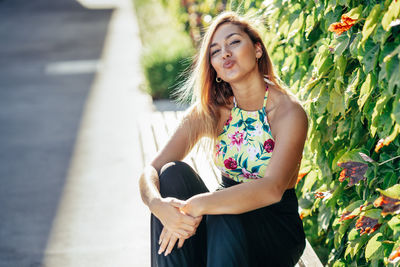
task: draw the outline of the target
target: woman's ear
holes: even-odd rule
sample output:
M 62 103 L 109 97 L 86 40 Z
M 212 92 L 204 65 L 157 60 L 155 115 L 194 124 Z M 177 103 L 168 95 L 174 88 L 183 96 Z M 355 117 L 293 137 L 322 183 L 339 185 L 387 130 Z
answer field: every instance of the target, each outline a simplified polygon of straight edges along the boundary
M 260 43 L 258 42 L 256 43 L 255 44 L 255 50 L 256 58 L 261 58 L 263 54 L 262 47 Z

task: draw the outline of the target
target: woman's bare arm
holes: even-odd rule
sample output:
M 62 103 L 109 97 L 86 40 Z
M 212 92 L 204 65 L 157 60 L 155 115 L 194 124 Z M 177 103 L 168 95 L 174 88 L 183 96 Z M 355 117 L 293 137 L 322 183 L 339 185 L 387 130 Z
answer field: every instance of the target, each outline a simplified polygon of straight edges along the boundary
M 189 151 L 192 142 L 196 142 L 200 134 L 196 135 L 193 141 L 189 141 L 188 129 L 194 125 L 195 125 L 197 119 L 195 110 L 192 107 L 187 113 L 182 120 L 175 132 L 165 146 L 155 157 L 150 164 L 151 165 L 146 166 L 139 180 L 139 186 L 142 199 L 144 203 L 148 206 L 150 210 L 162 223 L 169 231 L 174 233 L 176 237 L 183 238 L 187 238 L 195 229 L 199 222 L 199 219 L 186 215 L 179 211 L 179 208 L 183 206 L 184 202 L 174 198 L 162 198 L 160 194 L 159 175 L 161 169 L 166 163 L 183 159 Z
M 190 127 L 194 127 L 198 121 L 198 116 L 195 111 L 195 107 L 192 107 L 182 119 L 178 127 L 167 143 L 157 154 L 148 166 L 146 166 L 139 180 L 140 191 L 143 202 L 151 209 L 154 201 L 158 201 L 161 197 L 159 191 L 159 184 L 158 175 L 161 169 L 166 163 L 181 160 L 187 155 L 191 146 L 197 142 L 201 134 L 196 134 L 191 142 L 189 139 L 189 131 Z

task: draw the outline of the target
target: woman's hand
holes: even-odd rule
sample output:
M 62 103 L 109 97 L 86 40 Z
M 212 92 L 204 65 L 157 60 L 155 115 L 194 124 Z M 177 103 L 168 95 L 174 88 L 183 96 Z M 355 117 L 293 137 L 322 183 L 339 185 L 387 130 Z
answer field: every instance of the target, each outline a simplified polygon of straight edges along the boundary
M 196 217 L 204 215 L 204 206 L 203 208 L 204 201 L 202 201 L 202 198 L 206 196 L 206 195 L 210 193 L 202 193 L 204 194 L 199 194 L 192 197 L 186 201 L 184 206 L 180 208 L 181 211 L 188 215 L 193 216 L 191 217 Z
M 164 255 L 166 256 L 171 253 L 172 249 L 174 248 L 175 244 L 178 239 L 173 233 L 169 231 L 164 227 L 159 238 L 159 242 L 160 246 L 158 253 L 159 254 L 163 253 L 165 251 Z M 200 216 L 195 218 L 196 222 L 195 229 L 190 235 L 188 238 L 192 236 L 196 233 L 197 228 L 202 220 L 202 216 Z M 183 238 L 179 238 L 178 247 L 179 249 L 183 246 L 185 239 Z
M 158 254 L 162 254 L 165 250 L 164 256 L 166 256 L 171 253 L 172 249 L 174 248 L 175 244 L 178 239 L 177 237 L 173 235 L 173 233 L 169 231 L 164 227 L 161 233 L 159 240 L 160 247 L 158 253 Z M 183 246 L 185 239 L 179 237 L 178 248 L 180 248 Z
M 157 203 L 152 204 L 150 208 L 152 212 L 161 222 L 166 229 L 177 238 L 181 238 L 185 239 L 190 237 L 196 230 L 198 223 L 198 219 L 192 217 L 181 212 L 180 209 L 185 206 L 186 202 L 178 199 L 169 197 L 160 199 Z

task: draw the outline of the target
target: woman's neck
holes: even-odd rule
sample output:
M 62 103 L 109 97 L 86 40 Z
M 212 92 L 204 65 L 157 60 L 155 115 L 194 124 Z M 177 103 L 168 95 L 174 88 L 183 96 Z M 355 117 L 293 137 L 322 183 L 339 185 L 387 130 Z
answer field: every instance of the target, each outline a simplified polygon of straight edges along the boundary
M 266 87 L 263 77 L 261 75 L 257 75 L 257 77 L 252 77 L 252 79 L 243 80 L 239 82 L 231 83 L 232 90 L 236 100 L 237 106 L 243 110 L 254 111 L 261 109 L 263 106 L 264 99 Z

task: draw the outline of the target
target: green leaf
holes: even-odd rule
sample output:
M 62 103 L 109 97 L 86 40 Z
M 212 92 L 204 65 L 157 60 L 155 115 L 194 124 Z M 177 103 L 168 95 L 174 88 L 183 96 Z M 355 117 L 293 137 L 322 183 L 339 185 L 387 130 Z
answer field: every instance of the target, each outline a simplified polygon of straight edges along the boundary
M 326 231 L 328 227 L 333 214 L 331 208 L 324 205 L 320 208 L 318 215 L 318 218 L 319 226 L 322 229 Z
M 348 236 L 348 240 L 351 241 L 352 241 L 360 237 L 359 231 L 355 228 L 354 228 L 349 232 Z
M 386 69 L 389 80 L 388 89 L 390 92 L 394 92 L 394 89 L 397 84 L 398 89 L 400 86 L 400 66 L 399 61 L 400 61 L 398 57 L 392 57 L 390 61 L 386 63 Z
M 359 6 L 350 10 L 349 12 L 345 13 L 346 16 L 347 14 L 347 16 L 352 18 L 353 19 L 357 19 L 359 18 L 361 14 L 363 9 L 363 5 L 359 5 Z
M 304 184 L 301 190 L 302 193 L 309 192 L 317 180 L 317 176 L 318 176 L 315 170 L 313 170 L 309 173 L 308 173 L 306 177 L 304 178 L 305 180 Z
M 388 188 L 385 190 L 379 189 L 381 188 L 375 189 L 383 195 L 388 197 L 393 198 L 400 199 L 400 184 L 397 184 L 393 186 L 389 188 Z
M 343 34 L 336 38 L 336 41 L 337 45 L 335 47 L 335 54 L 338 55 L 342 55 L 342 54 L 347 47 L 350 41 L 350 39 L 348 35 L 347 34 Z
M 344 83 L 344 79 L 343 78 L 347 63 L 347 59 L 342 55 L 340 56 L 335 58 L 336 71 L 335 75 L 336 81 L 341 81 L 339 82 Z M 337 91 L 339 93 L 341 93 L 341 90 Z M 335 85 L 335 90 L 336 88 L 336 83 Z
M 392 219 L 388 221 L 388 226 L 394 231 L 400 232 L 400 215 L 396 215 L 398 216 L 392 217 Z
M 374 137 L 378 126 L 379 121 L 379 117 L 382 113 L 388 101 L 390 100 L 391 96 L 387 94 L 385 94 L 379 98 L 374 108 L 374 112 L 373 110 L 371 121 L 372 121 L 370 129 L 371 131 L 371 135 Z
M 355 38 L 352 41 L 349 47 L 351 55 L 354 57 L 357 57 L 358 53 L 358 49 L 359 43 L 362 37 L 361 33 L 359 33 L 361 32 L 357 33 Z
M 381 13 L 381 6 L 382 5 L 378 4 L 374 6 L 374 7 L 371 11 L 365 22 L 363 27 L 362 34 L 363 37 L 360 43 L 362 44 L 366 43 L 365 42 L 371 34 L 377 25 L 378 19 Z
M 381 233 L 376 233 L 368 242 L 365 251 L 365 256 L 367 260 L 367 261 L 371 261 L 373 259 L 383 259 L 384 255 L 384 248 L 382 244 L 383 238 L 383 234 Z
M 350 100 L 351 100 L 352 96 L 356 93 L 356 89 L 359 83 L 361 74 L 360 76 L 361 71 L 359 67 L 357 70 L 358 71 L 353 72 L 353 73 L 349 81 L 348 86 L 345 92 L 345 96 L 344 99 L 345 103 L 345 107 L 348 108 Z
M 376 80 L 374 75 L 370 73 L 367 76 L 366 80 L 364 82 L 361 87 L 360 94 L 359 98 L 357 102 L 359 106 L 359 109 L 361 112 L 362 108 L 369 97 L 376 83 Z
M 329 111 L 331 112 L 331 116 L 335 117 L 336 116 L 340 114 L 344 114 L 345 112 L 345 106 L 344 102 L 343 95 L 336 92 L 337 91 L 332 91 L 330 94 L 331 111 L 330 109 Z
M 393 107 L 391 117 L 395 120 L 397 124 L 400 124 L 400 94 L 397 94 L 397 96 L 393 103 Z
M 387 31 L 389 31 L 391 27 L 390 24 L 392 21 L 399 17 L 400 11 L 400 1 L 397 1 L 393 0 L 387 10 L 382 19 L 382 24 L 383 28 Z
M 312 13 L 309 14 L 306 19 L 305 36 L 307 39 L 309 35 L 314 28 L 315 22 L 315 18 L 314 20 L 315 14 L 315 7 L 312 12 Z
M 369 73 L 370 71 L 375 70 L 376 65 L 377 65 L 379 53 L 379 45 L 376 45 L 369 50 L 367 52 L 363 58 L 361 62 L 364 66 L 364 71 L 365 73 Z

